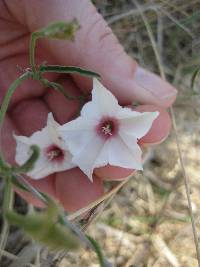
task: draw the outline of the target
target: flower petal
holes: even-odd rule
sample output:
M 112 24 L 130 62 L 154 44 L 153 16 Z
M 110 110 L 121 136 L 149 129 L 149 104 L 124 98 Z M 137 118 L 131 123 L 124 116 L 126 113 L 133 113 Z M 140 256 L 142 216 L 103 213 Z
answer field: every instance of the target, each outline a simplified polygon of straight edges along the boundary
M 50 137 L 48 133 L 47 126 L 40 131 L 38 131 L 34 133 L 29 137 L 21 136 L 17 136 L 18 140 L 20 140 L 27 144 L 29 144 L 29 146 L 34 145 L 38 145 L 41 149 L 41 147 L 45 147 L 51 143 L 52 142 Z M 15 138 L 16 140 L 16 135 Z
M 52 141 L 52 143 L 57 144 L 57 145 L 62 146 L 63 141 L 61 137 L 60 137 L 58 133 L 58 129 L 60 126 L 60 124 L 59 124 L 55 121 L 52 113 L 50 113 L 48 114 L 47 123 L 47 130 L 50 137 Z
M 30 157 L 32 152 L 30 148 L 30 144 L 28 144 L 28 140 L 29 138 L 22 136 L 15 136 L 16 142 L 17 142 L 16 151 L 15 161 L 20 165 L 24 164 L 29 158 Z M 51 172 L 50 172 L 47 159 L 46 160 L 41 150 L 40 153 L 40 154 L 38 159 L 35 164 L 34 168 L 27 174 L 31 176 L 30 177 L 38 179 L 46 176 L 50 173 L 53 173 Z
M 72 168 L 76 166 L 75 165 L 72 161 L 72 155 L 67 151 L 64 152 L 64 158 L 62 162 L 53 162 L 49 161 L 47 157 L 45 157 L 45 152 L 44 154 L 43 148 L 40 152 L 40 153 L 39 157 L 35 164 L 34 169 L 27 173 L 31 178 L 38 179 L 48 176 L 48 175 L 56 172 L 61 171 L 67 170 Z M 32 152 L 28 143 L 27 145 L 27 141 L 29 138 L 22 136 L 15 136 L 17 144 L 16 149 L 16 155 L 15 159 L 18 164 L 21 165 L 25 163 L 29 158 Z
M 138 163 L 139 164 L 143 163 L 142 162 L 142 151 L 140 147 L 137 143 L 137 139 L 131 134 L 123 132 L 124 133 L 119 133 L 120 136 L 123 141 L 131 152 L 134 157 L 134 161 Z
M 32 178 L 37 179 L 35 180 L 43 178 L 55 172 L 55 170 L 52 164 L 49 164 L 48 160 L 41 154 L 39 158 L 36 162 L 34 168 L 29 172 L 26 174 Z
M 135 111 L 134 112 L 131 108 L 127 107 L 121 107 L 121 108 L 117 114 L 116 115 L 117 119 L 123 120 L 121 119 L 127 119 L 131 118 L 136 117 L 141 114 L 141 112 Z
M 73 168 L 77 166 L 72 162 L 72 154 L 68 151 L 63 151 L 64 153 L 64 160 L 63 158 L 62 162 L 50 162 L 48 163 L 52 165 L 54 171 L 52 172 L 58 172 L 68 170 Z
M 16 141 L 16 148 L 15 161 L 20 165 L 24 164 L 31 155 L 30 145 L 29 138 L 24 136 L 18 136 L 14 135 L 14 137 Z
M 99 165 L 96 164 L 96 161 L 99 156 L 99 155 L 101 152 L 101 150 L 104 145 L 105 141 L 101 138 L 100 138 L 95 134 L 91 134 L 87 141 L 79 147 L 79 151 L 75 151 L 77 152 L 73 154 L 74 156 L 72 159 L 72 160 L 88 177 L 92 182 L 92 179 L 93 169 L 96 167 L 104 166 L 104 163 L 99 161 L 98 162 Z M 70 150 L 70 146 L 69 144 L 69 148 Z
M 65 145 L 70 151 L 73 155 L 77 153 L 85 143 L 86 142 L 87 143 L 90 138 L 90 135 L 94 133 L 95 132 L 95 128 L 96 122 L 92 120 L 88 120 L 84 118 L 80 117 L 59 127 L 59 133 L 63 139 L 65 143 Z
M 131 148 L 120 138 L 113 138 L 109 140 L 107 150 L 108 148 L 109 154 L 109 164 L 115 166 L 116 166 L 138 170 L 142 170 L 141 155 L 141 151 L 138 145 L 136 143 L 134 146 L 134 139 Z
M 145 135 L 150 129 L 154 120 L 158 117 L 159 113 L 160 112 L 142 112 L 144 113 L 137 112 L 139 114 L 136 117 L 135 114 L 136 112 L 132 111 L 129 112 L 133 112 L 133 116 L 131 117 L 132 116 L 125 118 L 119 120 L 120 129 L 118 130 L 121 132 L 125 132 L 131 134 L 136 138 L 139 139 Z
M 100 83 L 97 79 L 93 79 L 93 80 L 92 101 L 91 101 L 83 106 L 81 113 L 83 117 L 100 119 L 104 116 L 113 116 L 121 109 L 115 96 Z

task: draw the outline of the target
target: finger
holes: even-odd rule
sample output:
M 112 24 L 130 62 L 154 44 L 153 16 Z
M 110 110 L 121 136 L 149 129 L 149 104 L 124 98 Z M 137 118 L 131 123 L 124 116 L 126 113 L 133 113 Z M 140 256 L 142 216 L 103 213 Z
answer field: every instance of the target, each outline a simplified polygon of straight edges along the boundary
M 131 169 L 123 168 L 115 166 L 112 166 L 108 164 L 107 166 L 98 168 L 95 169 L 94 172 L 96 176 L 102 178 L 104 180 L 117 180 L 119 181 L 124 179 L 135 172 L 133 171 L 135 170 Z
M 149 112 L 157 111 L 159 112 L 159 116 L 157 117 L 153 123 L 151 128 L 147 134 L 143 137 L 140 139 L 139 143 L 142 145 L 146 144 L 150 145 L 154 144 L 158 144 L 165 140 L 169 134 L 171 129 L 171 120 L 169 115 L 167 111 L 164 109 L 163 108 L 150 105 L 140 105 L 142 106 L 138 106 L 135 110 L 141 112 L 151 111 Z
M 20 102 L 12 111 L 11 115 L 13 120 L 16 124 L 17 127 L 22 135 L 29 136 L 34 132 L 42 129 L 46 124 L 49 111 L 47 107 L 43 101 L 39 99 L 33 99 L 31 100 L 25 100 Z
M 59 173 L 56 176 L 55 182 L 56 194 L 60 201 L 64 207 L 68 212 L 72 212 L 76 210 L 80 209 L 86 206 L 100 197 L 104 193 L 102 180 L 96 177 L 95 176 L 93 182 L 90 181 L 87 176 L 82 173 L 79 168 L 75 168 L 65 172 Z
M 149 105 L 144 105 L 137 107 L 135 110 L 142 112 L 149 111 L 159 111 L 159 115 L 154 121 L 150 130 L 139 142 L 140 145 L 148 144 L 148 145 L 162 142 L 168 135 L 170 131 L 171 127 L 171 121 L 169 115 L 166 110 L 160 107 L 153 106 Z M 100 177 L 106 180 L 120 180 L 130 175 L 135 171 L 133 170 L 107 165 L 107 166 L 95 169 L 94 173 L 99 177 Z
M 44 97 L 44 100 L 50 110 L 52 111 L 54 115 L 56 120 L 61 124 L 65 123 L 75 118 L 79 111 L 79 104 L 78 100 L 70 100 L 65 97 L 61 92 L 54 90 L 56 89 L 49 88 L 46 93 Z M 72 97 L 77 98 L 81 94 L 79 90 L 70 77 L 66 77 L 65 79 L 62 78 L 56 81 L 57 82 L 63 86 L 67 94 L 71 96 Z
M 112 91 L 117 96 L 121 103 L 125 104 L 129 104 L 134 100 L 144 103 L 153 104 L 166 107 L 170 106 L 174 101 L 177 93 L 176 89 L 156 75 L 139 67 L 136 62 L 131 59 L 124 51 L 110 29 L 90 1 L 71 1 L 61 0 L 57 1 L 51 0 L 45 1 L 21 1 L 19 6 L 18 1 L 8 1 L 8 5 L 21 23 L 26 23 L 31 31 L 33 31 L 44 26 L 53 21 L 59 20 L 68 21 L 76 17 L 80 23 L 81 27 L 77 34 L 75 43 L 55 42 L 43 42 L 45 49 L 49 51 L 58 61 L 58 63 L 66 65 L 67 64 L 77 65 L 97 71 L 102 75 L 104 85 Z M 80 88 L 85 84 L 88 88 L 88 82 L 84 79 L 76 76 L 75 80 Z M 34 6 L 34 13 L 32 11 Z

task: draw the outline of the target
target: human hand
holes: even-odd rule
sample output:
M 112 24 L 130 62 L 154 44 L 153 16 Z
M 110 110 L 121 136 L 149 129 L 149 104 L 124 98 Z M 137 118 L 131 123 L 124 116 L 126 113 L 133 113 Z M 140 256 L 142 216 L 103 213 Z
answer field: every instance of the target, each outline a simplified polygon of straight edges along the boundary
M 58 20 L 68 21 L 76 17 L 82 27 L 76 34 L 75 42 L 43 40 L 38 42 L 37 51 L 37 62 L 46 61 L 50 64 L 71 65 L 83 67 L 98 72 L 102 77 L 102 82 L 118 98 L 120 105 L 130 105 L 134 100 L 143 104 L 136 109 L 140 111 L 151 111 L 158 110 L 160 114 L 149 133 L 140 140 L 141 145 L 159 143 L 168 135 L 170 128 L 170 119 L 165 109 L 171 105 L 176 97 L 176 90 L 157 76 L 141 68 L 129 57 L 125 53 L 110 29 L 91 3 L 90 1 L 48 0 L 32 0 L 26 1 L 6 0 L 0 2 L 1 14 L 0 28 L 2 33 L 0 37 L 0 103 L 10 83 L 20 75 L 17 66 L 28 68 L 29 33 Z M 78 110 L 78 102 L 65 99 L 59 92 L 52 89 L 43 88 L 37 81 L 27 81 L 15 93 L 11 102 L 2 133 L 2 148 L 8 161 L 14 162 L 15 142 L 12 136 L 13 132 L 28 136 L 45 126 L 48 112 L 53 112 L 55 119 L 62 124 L 74 118 Z M 96 169 L 93 183 L 77 168 L 51 175 L 38 181 L 28 179 L 39 190 L 46 192 L 58 199 L 69 212 L 83 207 L 103 194 L 103 177 L 109 177 L 113 180 L 128 176 L 133 170 L 124 169 L 117 167 L 107 167 Z M 57 81 L 63 85 L 68 93 L 75 97 L 92 89 L 91 80 L 75 75 L 64 76 L 51 74 L 48 79 Z M 36 205 L 40 205 L 40 202 L 27 193 L 22 196 Z

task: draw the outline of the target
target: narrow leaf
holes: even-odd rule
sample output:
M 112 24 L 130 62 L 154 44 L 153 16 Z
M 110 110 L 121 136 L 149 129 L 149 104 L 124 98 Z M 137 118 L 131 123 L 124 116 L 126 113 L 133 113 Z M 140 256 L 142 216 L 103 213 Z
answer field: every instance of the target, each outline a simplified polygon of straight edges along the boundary
M 100 75 L 97 73 L 90 70 L 88 70 L 78 67 L 73 66 L 69 66 L 51 65 L 42 65 L 39 67 L 39 71 L 42 72 L 47 72 L 64 73 L 75 73 L 79 74 L 83 76 L 92 77 L 100 78 Z
M 36 213 L 32 215 L 25 216 L 18 214 L 15 212 L 6 212 L 6 218 L 10 224 L 16 225 L 20 227 L 31 237 L 35 240 L 46 245 L 50 248 L 55 250 L 64 249 L 75 249 L 79 247 L 79 242 L 77 238 L 68 228 L 64 227 L 50 218 L 44 214 L 40 214 Z

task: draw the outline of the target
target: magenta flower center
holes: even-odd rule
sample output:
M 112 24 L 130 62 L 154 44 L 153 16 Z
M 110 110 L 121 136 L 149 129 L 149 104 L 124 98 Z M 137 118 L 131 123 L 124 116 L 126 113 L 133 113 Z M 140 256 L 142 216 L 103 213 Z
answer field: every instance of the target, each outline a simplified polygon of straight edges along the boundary
M 97 130 L 98 134 L 107 139 L 108 138 L 112 137 L 116 135 L 118 131 L 118 121 L 117 123 L 116 119 L 112 118 L 104 118 L 104 120 L 103 118 L 99 124 L 98 123 Z
M 46 155 L 49 161 L 56 162 L 61 162 L 64 158 L 64 153 L 62 149 L 56 145 L 54 144 L 53 144 L 48 147 L 47 148 L 45 152 Z

